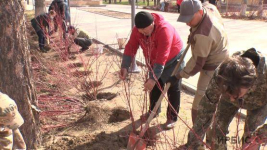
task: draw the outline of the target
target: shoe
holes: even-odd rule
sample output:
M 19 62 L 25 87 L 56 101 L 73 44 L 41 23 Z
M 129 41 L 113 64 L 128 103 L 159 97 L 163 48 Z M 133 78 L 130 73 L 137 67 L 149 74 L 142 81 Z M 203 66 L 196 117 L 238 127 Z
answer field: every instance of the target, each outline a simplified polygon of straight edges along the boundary
M 169 129 L 171 129 L 175 127 L 176 126 L 176 122 L 178 121 L 171 120 L 167 120 L 165 124 L 164 123 L 164 128 L 168 130 Z
M 50 51 L 51 48 L 50 47 L 46 45 L 46 47 L 45 45 L 43 49 L 47 52 Z
M 148 112 L 140 116 L 141 123 L 142 122 L 146 122 L 150 115 L 150 112 Z M 159 116 L 157 115 L 159 114 L 155 114 L 153 118 L 153 119 Z
M 43 53 L 47 53 L 47 52 L 44 48 L 40 48 L 40 51 Z
M 83 52 L 89 49 L 88 47 L 84 47 L 80 49 L 80 52 Z

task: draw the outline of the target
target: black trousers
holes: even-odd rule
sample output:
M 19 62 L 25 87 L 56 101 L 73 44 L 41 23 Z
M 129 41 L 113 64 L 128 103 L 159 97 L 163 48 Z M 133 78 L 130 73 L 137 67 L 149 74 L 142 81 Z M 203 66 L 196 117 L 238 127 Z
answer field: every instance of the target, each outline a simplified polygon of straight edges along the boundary
M 81 38 L 75 38 L 74 40 L 75 44 L 76 44 L 82 47 L 83 48 L 87 48 L 92 45 L 92 40 L 91 39 Z
M 167 119 L 175 121 L 177 121 L 177 116 L 175 112 L 176 111 L 178 115 L 179 111 L 180 103 L 180 90 L 181 80 L 179 80 L 176 84 L 171 86 L 168 90 L 167 93 L 168 99 L 170 103 L 175 110 L 175 111 L 168 105 L 167 114 Z M 156 84 L 150 93 L 150 111 L 152 111 L 162 92 L 161 91 L 160 89 Z M 165 85 L 164 84 L 160 78 L 158 81 L 163 91 Z M 161 111 L 161 107 L 160 105 L 156 113 L 160 113 Z
M 45 41 L 46 41 L 44 32 L 41 30 L 40 29 L 37 33 L 38 37 L 39 45 L 40 50 L 43 50 L 45 45 Z
M 180 13 L 180 6 L 181 5 L 177 4 L 178 13 Z

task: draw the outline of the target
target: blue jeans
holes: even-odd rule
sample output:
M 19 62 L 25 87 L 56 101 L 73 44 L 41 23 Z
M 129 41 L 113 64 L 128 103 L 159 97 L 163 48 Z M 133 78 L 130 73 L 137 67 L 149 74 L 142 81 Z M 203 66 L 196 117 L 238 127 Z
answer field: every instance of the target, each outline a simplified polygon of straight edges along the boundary
M 166 2 L 162 2 L 161 5 L 161 6 L 160 10 L 163 11 L 164 11 L 165 3 Z

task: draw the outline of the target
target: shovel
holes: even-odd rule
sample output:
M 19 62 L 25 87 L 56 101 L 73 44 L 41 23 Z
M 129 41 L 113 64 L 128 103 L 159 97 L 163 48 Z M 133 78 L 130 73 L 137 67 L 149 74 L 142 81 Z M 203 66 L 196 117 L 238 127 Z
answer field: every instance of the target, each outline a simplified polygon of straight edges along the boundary
M 167 84 L 160 96 L 158 101 L 157 102 L 145 124 L 145 125 L 141 131 L 141 134 L 140 132 L 139 136 L 132 132 L 130 133 L 129 140 L 127 146 L 127 150 L 144 150 L 146 147 L 146 141 L 145 141 L 141 138 L 143 137 L 145 133 L 148 128 L 149 124 L 155 115 L 157 110 L 158 109 L 165 94 L 168 90 L 171 84 L 169 83 L 167 83 Z M 178 63 L 173 71 L 171 76 L 175 75 L 177 72 L 180 66 L 183 61 L 186 54 L 190 46 L 190 44 L 188 44 L 181 57 Z

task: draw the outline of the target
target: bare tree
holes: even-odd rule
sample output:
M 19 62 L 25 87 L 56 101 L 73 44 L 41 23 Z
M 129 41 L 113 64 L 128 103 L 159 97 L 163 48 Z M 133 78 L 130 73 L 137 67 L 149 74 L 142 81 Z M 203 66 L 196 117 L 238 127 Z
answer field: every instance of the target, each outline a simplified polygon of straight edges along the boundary
M 32 106 L 35 106 L 37 101 L 35 89 L 32 83 L 30 65 L 30 55 L 28 47 L 28 40 L 26 36 L 26 30 L 24 12 L 21 5 L 20 1 L 16 0 L 0 0 L 0 38 L 0 53 L 1 51 L 0 60 L 0 91 L 7 94 L 16 101 L 19 110 L 23 117 L 25 122 L 20 129 L 21 129 L 23 135 L 28 148 L 29 149 L 36 149 L 40 143 L 39 116 L 37 112 L 32 110 Z
M 46 0 L 35 0 L 35 17 L 46 12 L 45 1 Z
M 247 4 L 247 0 L 242 0 L 240 14 L 240 16 L 245 17 L 246 16 Z
M 260 18 L 264 17 L 263 16 L 263 0 L 259 0 L 259 5 L 257 11 L 257 16 Z

